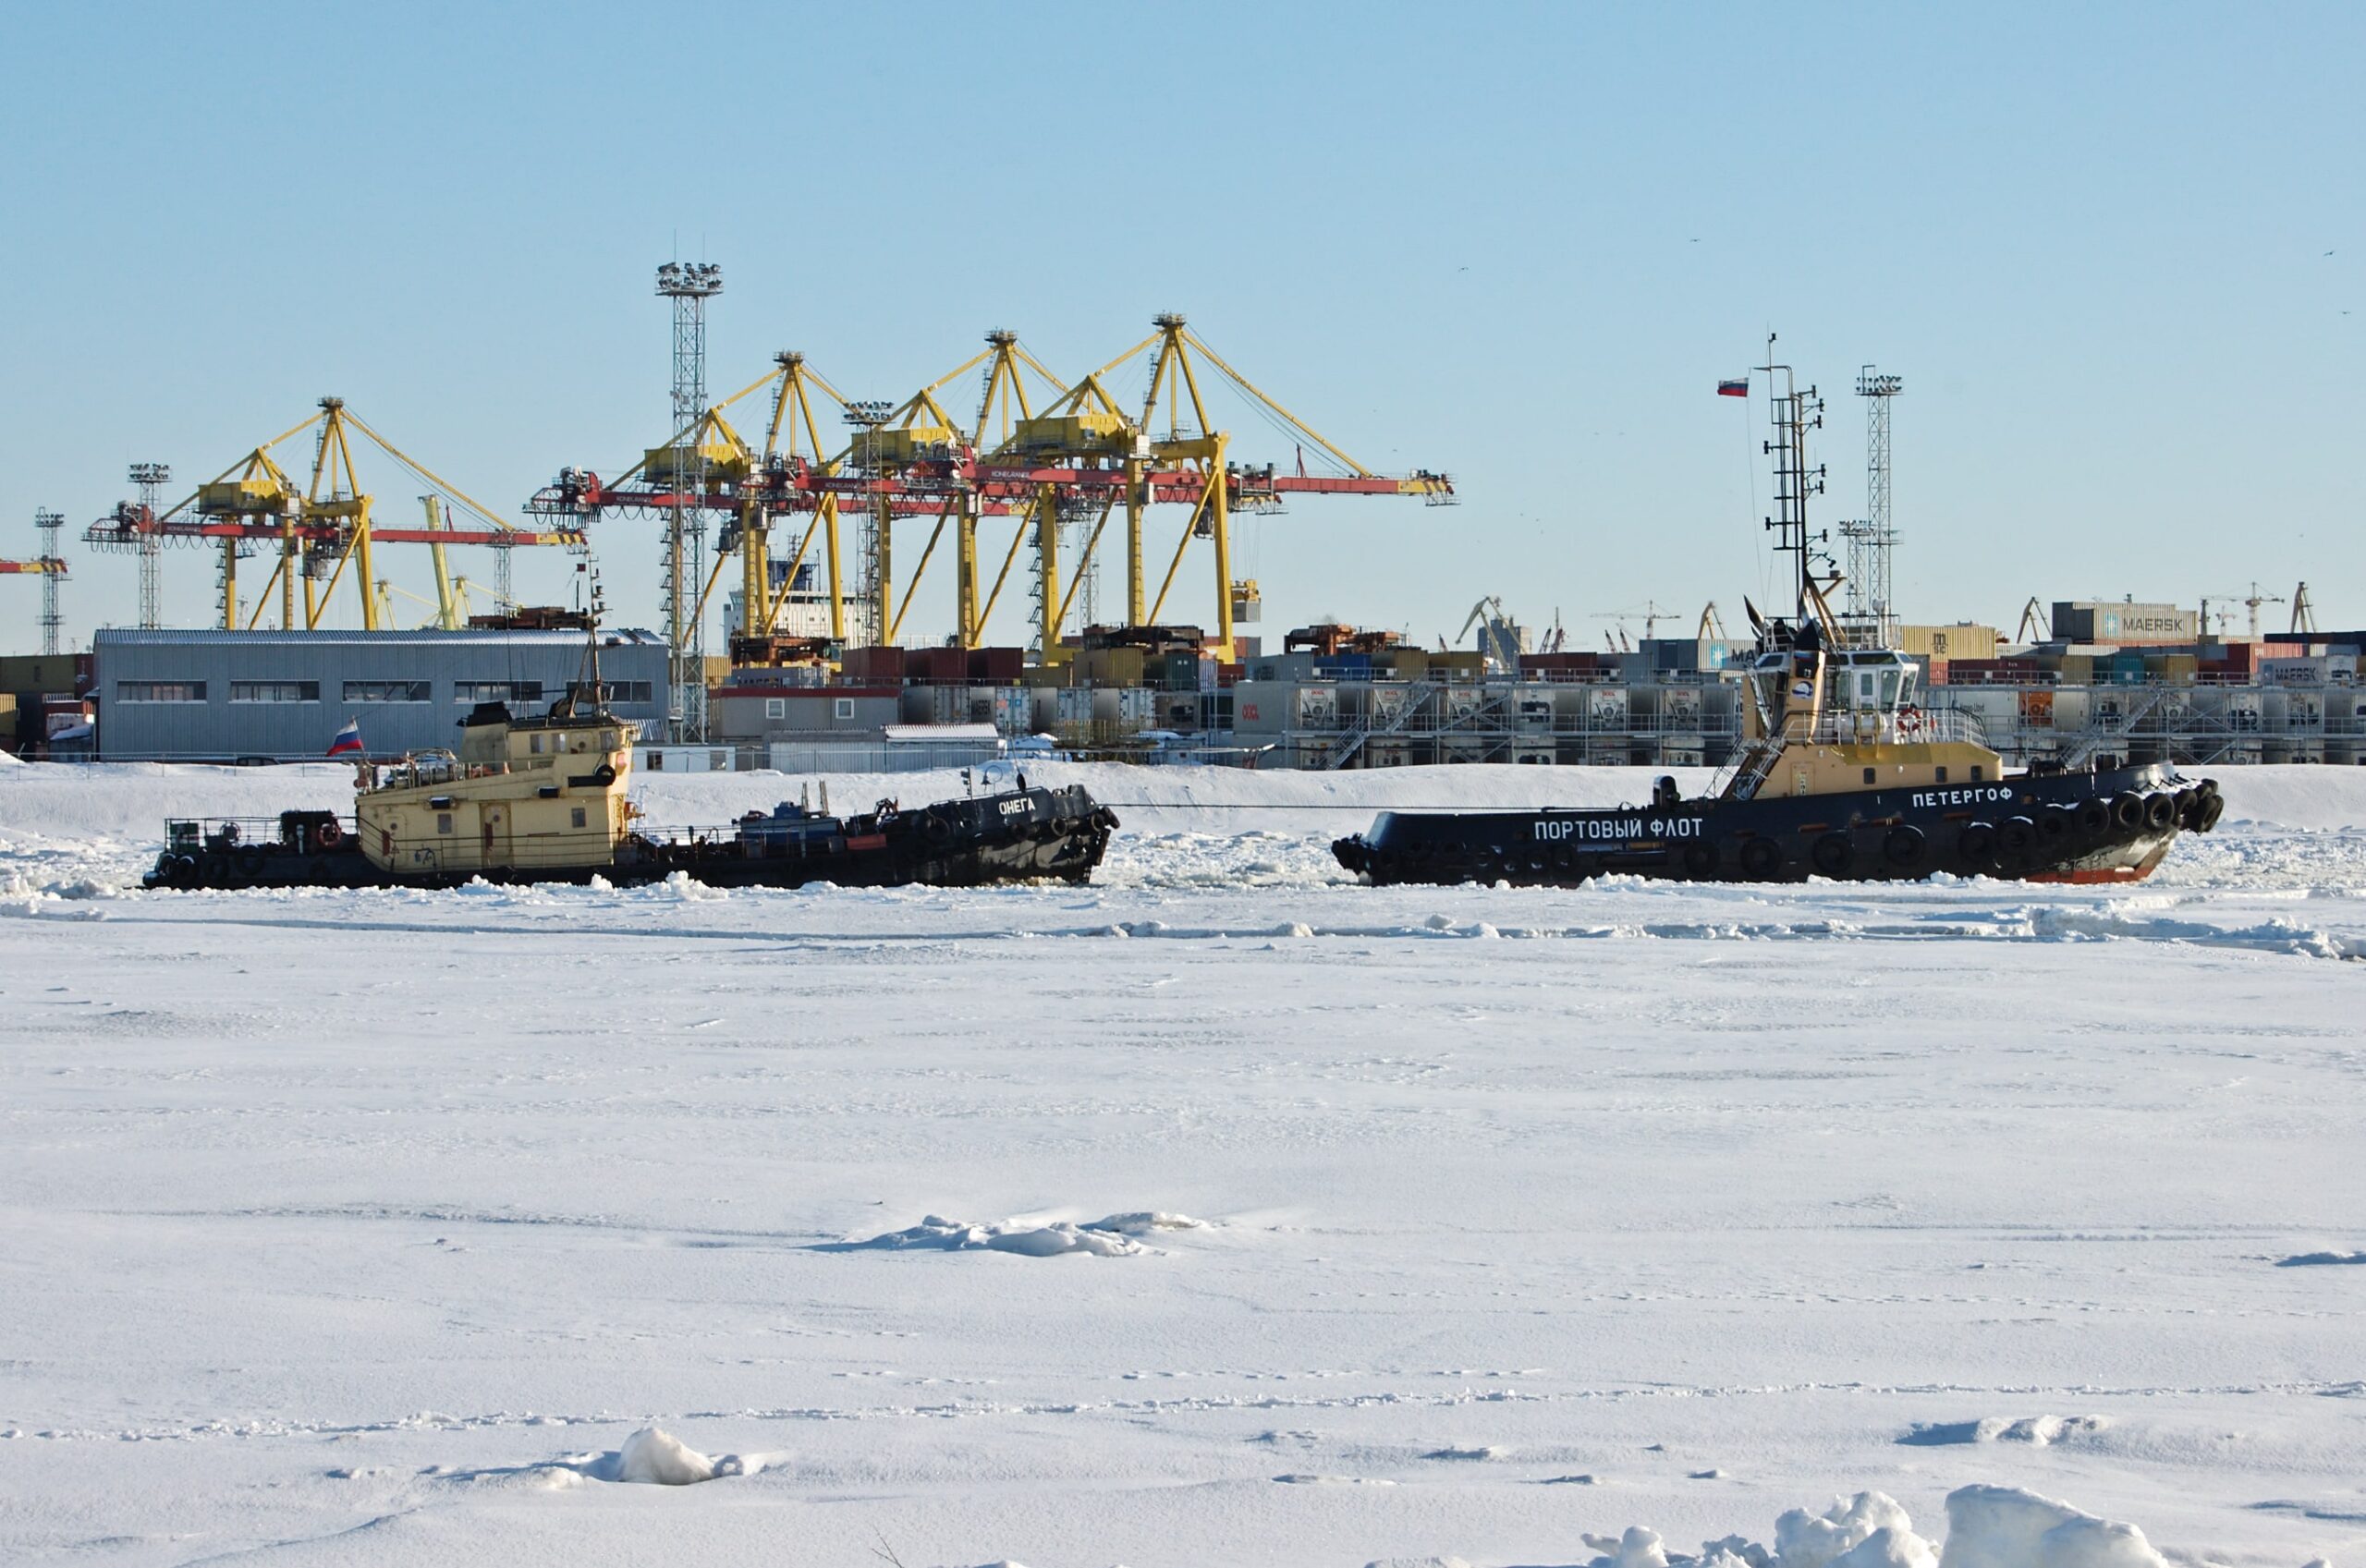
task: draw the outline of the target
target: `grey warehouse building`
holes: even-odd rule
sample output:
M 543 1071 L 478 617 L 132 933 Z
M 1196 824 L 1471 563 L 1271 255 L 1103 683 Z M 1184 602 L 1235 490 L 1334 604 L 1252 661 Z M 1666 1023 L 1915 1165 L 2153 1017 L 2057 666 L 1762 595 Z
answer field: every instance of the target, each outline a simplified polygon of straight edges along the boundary
M 506 701 L 521 713 L 539 713 L 584 677 L 586 637 L 573 631 L 247 631 L 108 628 L 97 631 L 93 641 L 97 755 L 104 760 L 229 760 L 319 759 L 346 723 L 358 722 L 367 755 L 382 758 L 419 749 L 457 747 L 457 723 L 478 701 Z M 667 693 L 665 644 L 652 632 L 629 630 L 601 633 L 600 674 L 605 699 L 619 717 L 641 723 L 644 735 L 662 735 Z

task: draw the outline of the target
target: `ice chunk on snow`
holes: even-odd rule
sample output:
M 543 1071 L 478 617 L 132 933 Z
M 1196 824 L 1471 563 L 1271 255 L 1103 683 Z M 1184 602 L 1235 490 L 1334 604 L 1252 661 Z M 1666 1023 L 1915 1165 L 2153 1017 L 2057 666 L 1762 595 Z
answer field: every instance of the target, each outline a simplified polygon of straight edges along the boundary
M 1778 1518 L 1774 1551 L 1737 1537 L 1703 1544 L 1700 1557 L 1670 1553 L 1656 1532 L 1636 1525 L 1616 1538 L 1586 1534 L 1583 1542 L 1599 1553 L 1585 1568 L 2169 1568 L 2135 1526 L 2099 1519 L 2061 1502 L 2017 1489 L 1971 1485 L 1947 1498 L 1949 1530 L 1943 1552 L 1915 1534 L 1904 1508 L 1882 1492 L 1866 1491 L 1817 1515 L 1797 1508 Z
M 1970 1422 L 1918 1424 L 1899 1441 L 1913 1446 L 1936 1446 L 2008 1441 L 2044 1446 L 2070 1438 L 2088 1435 L 2106 1429 L 2110 1421 L 2100 1416 L 2058 1416 L 2048 1415 L 2013 1419 L 1991 1416 Z
M 1670 1562 L 1661 1537 L 1656 1532 L 1639 1526 L 1630 1526 L 1617 1538 L 1588 1534 L 1582 1538 L 1588 1546 L 1610 1555 L 1596 1559 L 1588 1568 L 1670 1568 Z
M 1831 1562 L 1830 1568 L 1935 1568 L 1939 1560 L 1927 1542 L 1906 1528 L 1885 1525 L 1875 1530 L 1862 1541 Z
M 1912 1534 L 1910 1519 L 1901 1505 L 1883 1492 L 1866 1491 L 1845 1502 L 1837 1500 L 1823 1515 L 1811 1515 L 1804 1509 L 1790 1510 L 1777 1519 L 1775 1540 L 1777 1568 L 1837 1568 L 1844 1560 L 1848 1568 L 1886 1568 L 1893 1563 L 1929 1568 L 1935 1557 L 1929 1546 Z M 1869 1544 L 1878 1533 L 1887 1538 L 1877 1551 L 1887 1555 L 1858 1555 L 1856 1549 Z
M 1013 1223 L 987 1224 L 955 1222 L 932 1213 L 916 1225 L 849 1245 L 861 1248 L 951 1251 L 993 1250 L 1036 1258 L 1075 1253 L 1104 1257 L 1135 1255 L 1148 1250 L 1126 1235 L 1112 1231 L 1062 1223 L 1036 1226 Z
M 659 1428 L 652 1426 L 634 1432 L 622 1446 L 617 1475 L 619 1481 L 679 1486 L 713 1480 L 716 1474 L 716 1462 Z
M 1951 1493 L 1945 1501 L 1950 1528 L 1938 1568 L 2168 1568 L 2165 1561 L 2133 1525 L 2103 1521 L 2061 1502 L 2020 1489 L 1971 1485 Z
M 1143 1211 L 1114 1214 L 1081 1228 L 1089 1231 L 1117 1234 L 1131 1236 L 1145 1235 L 1160 1230 L 1183 1230 L 1209 1228 L 1209 1222 L 1181 1214 L 1164 1211 Z

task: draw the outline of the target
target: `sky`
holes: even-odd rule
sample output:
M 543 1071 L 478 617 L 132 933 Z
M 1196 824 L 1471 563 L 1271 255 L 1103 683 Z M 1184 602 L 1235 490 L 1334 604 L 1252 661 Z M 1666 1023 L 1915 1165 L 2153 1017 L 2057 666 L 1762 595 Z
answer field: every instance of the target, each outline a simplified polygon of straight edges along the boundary
M 1451 473 L 1459 505 L 1385 498 L 1308 502 L 1240 524 L 1235 571 L 1263 584 L 1266 638 L 1319 618 L 1452 638 L 1483 595 L 1533 626 L 1560 616 L 1580 647 L 1660 606 L 1663 632 L 1767 596 L 1765 401 L 1716 398 L 1714 384 L 1776 355 L 1825 394 L 1823 524 L 1864 510 L 1863 364 L 1904 376 L 1894 420 L 1898 606 L 1908 620 L 2014 622 L 2027 599 L 2226 600 L 2307 581 L 2323 626 L 2365 625 L 2366 231 L 2366 11 L 2355 6 L 0 6 L 0 47 L 17 66 L 0 108 L 0 553 L 33 554 L 36 507 L 69 517 L 68 635 L 137 617 L 133 565 L 83 550 L 79 531 L 127 496 L 126 464 L 164 460 L 184 482 L 211 477 L 335 394 L 425 463 L 507 515 L 567 464 L 616 472 L 668 429 L 669 322 L 652 269 L 675 257 L 720 263 L 726 289 L 710 309 L 711 390 L 737 391 L 793 346 L 850 396 L 900 398 L 967 359 L 997 326 L 1070 378 L 1114 357 L 1165 310 L 1370 468 Z M 593 544 L 618 620 L 655 623 L 657 524 L 600 521 Z M 177 548 L 165 557 L 165 620 L 209 623 L 212 561 Z M 951 563 L 940 551 L 904 640 L 934 641 L 951 628 Z M 35 647 L 38 590 L 0 578 L 0 651 Z M 1213 562 L 1193 545 L 1167 618 L 1213 619 Z M 558 600 L 573 576 L 560 552 L 519 552 L 520 598 Z M 1237 407 L 1235 453 L 1288 464 L 1293 453 Z M 418 486 L 382 466 L 379 515 L 409 521 Z M 424 552 L 388 546 L 381 574 L 427 593 Z M 989 639 L 1024 642 L 1024 597 L 1006 593 Z M 1155 515 L 1147 553 L 1163 565 L 1181 522 Z M 1113 556 L 1101 602 L 1123 599 Z

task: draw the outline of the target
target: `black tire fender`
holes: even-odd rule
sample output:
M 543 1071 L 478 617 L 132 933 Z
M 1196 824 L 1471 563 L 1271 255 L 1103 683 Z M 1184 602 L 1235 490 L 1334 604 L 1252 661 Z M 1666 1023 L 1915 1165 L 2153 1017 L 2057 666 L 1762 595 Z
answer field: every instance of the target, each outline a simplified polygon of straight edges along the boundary
M 199 864 L 195 857 L 184 855 L 171 857 L 164 869 L 164 879 L 170 886 L 179 889 L 188 889 L 198 885 L 200 872 Z
M 2036 847 L 2038 841 L 2037 824 L 2030 817 L 2017 815 L 2004 820 L 1997 828 L 1997 842 L 2002 854 L 2017 858 L 2028 854 Z
M 1883 854 L 1885 860 L 1893 867 L 1902 869 L 1913 869 L 1922 862 L 1927 846 L 1926 837 L 1921 830 L 1910 824 L 1900 824 L 1892 828 L 1884 840 Z
M 2145 803 L 2141 796 L 2131 792 L 2126 792 L 2115 797 L 2112 803 L 2112 812 L 2115 822 L 2121 829 L 2132 832 L 2143 826 L 2145 820 Z
M 1851 836 L 1845 832 L 1831 832 L 1818 839 L 1811 852 L 1811 861 L 1817 870 L 1829 877 L 1839 877 L 1849 869 L 1855 860 L 1855 847 Z
M 1719 856 L 1716 845 L 1705 841 L 1696 841 L 1688 845 L 1683 851 L 1683 864 L 1688 873 L 1696 878 L 1706 879 L 1714 876 L 1718 869 Z
M 1986 865 L 1994 859 L 1997 845 L 1997 831 L 1993 825 L 1985 822 L 1971 822 L 1963 828 L 1958 838 L 1958 850 L 1965 859 L 1976 865 Z
M 2079 804 L 2075 814 L 2076 825 L 2081 835 L 2090 838 L 2099 837 L 2109 831 L 2114 820 L 2112 804 L 2100 796 L 2091 796 Z
M 1744 870 L 1752 878 L 1764 879 L 1774 876 L 1781 868 L 1784 857 L 1780 849 L 1771 839 L 1754 838 L 1745 844 L 1740 853 L 1740 861 Z
M 2050 845 L 2058 845 L 2071 837 L 2074 824 L 2070 813 L 2059 806 L 2049 806 L 2042 810 L 2036 821 L 2042 839 Z
M 2212 831 L 2223 816 L 2225 804 L 2222 796 L 2213 792 L 2201 808 L 2196 823 L 2198 831 L 2205 833 Z
M 2173 795 L 2163 793 L 2152 796 L 2146 803 L 2144 824 L 2153 832 L 2165 832 L 2175 826 L 2179 819 L 2177 801 Z

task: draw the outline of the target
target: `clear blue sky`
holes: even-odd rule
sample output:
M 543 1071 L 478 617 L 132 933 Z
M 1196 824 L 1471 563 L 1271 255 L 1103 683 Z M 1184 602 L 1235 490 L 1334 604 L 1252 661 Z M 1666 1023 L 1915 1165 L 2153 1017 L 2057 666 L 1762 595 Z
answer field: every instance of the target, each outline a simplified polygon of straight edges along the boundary
M 1450 633 L 1482 593 L 1598 642 L 1601 613 L 1655 600 L 1686 616 L 1762 589 L 1762 404 L 1715 399 L 1713 383 L 1756 361 L 1767 331 L 1829 397 L 1827 521 L 1862 507 L 1862 409 L 1847 391 L 1865 360 L 1906 376 L 1896 419 L 1900 597 L 1909 619 L 2011 619 L 2028 596 L 2176 599 L 2309 578 L 2326 624 L 2366 623 L 2366 366 L 2365 8 L 2321 7 L 891 6 L 15 6 L 0 15 L 11 87 L 1 102 L 0 553 L 31 553 L 36 505 L 84 525 L 123 497 L 129 459 L 205 478 L 332 393 L 482 499 L 513 506 L 567 462 L 613 471 L 666 425 L 667 319 L 651 272 L 673 254 L 721 262 L 728 289 L 712 309 L 713 383 L 736 389 L 795 346 L 851 395 L 899 398 L 1008 324 L 1055 370 L 1080 374 L 1178 309 L 1211 344 L 1370 466 L 1451 470 L 1464 503 L 1329 502 L 1243 526 L 1243 565 L 1265 583 L 1268 636 L 1318 616 Z M 602 524 L 598 553 L 626 619 L 654 617 L 654 524 Z M 134 616 L 131 565 L 75 546 L 71 630 Z M 211 563 L 168 555 L 166 617 L 203 625 Z M 0 649 L 33 647 L 36 590 L 0 581 Z M 524 553 L 520 592 L 563 592 L 564 562 Z M 915 619 L 947 629 L 951 582 L 942 559 Z M 394 577 L 423 590 L 425 561 L 390 550 Z M 408 521 L 412 488 L 386 474 L 382 504 Z M 1243 456 L 1288 457 L 1243 417 Z M 1209 614 L 1200 558 L 1183 615 Z

